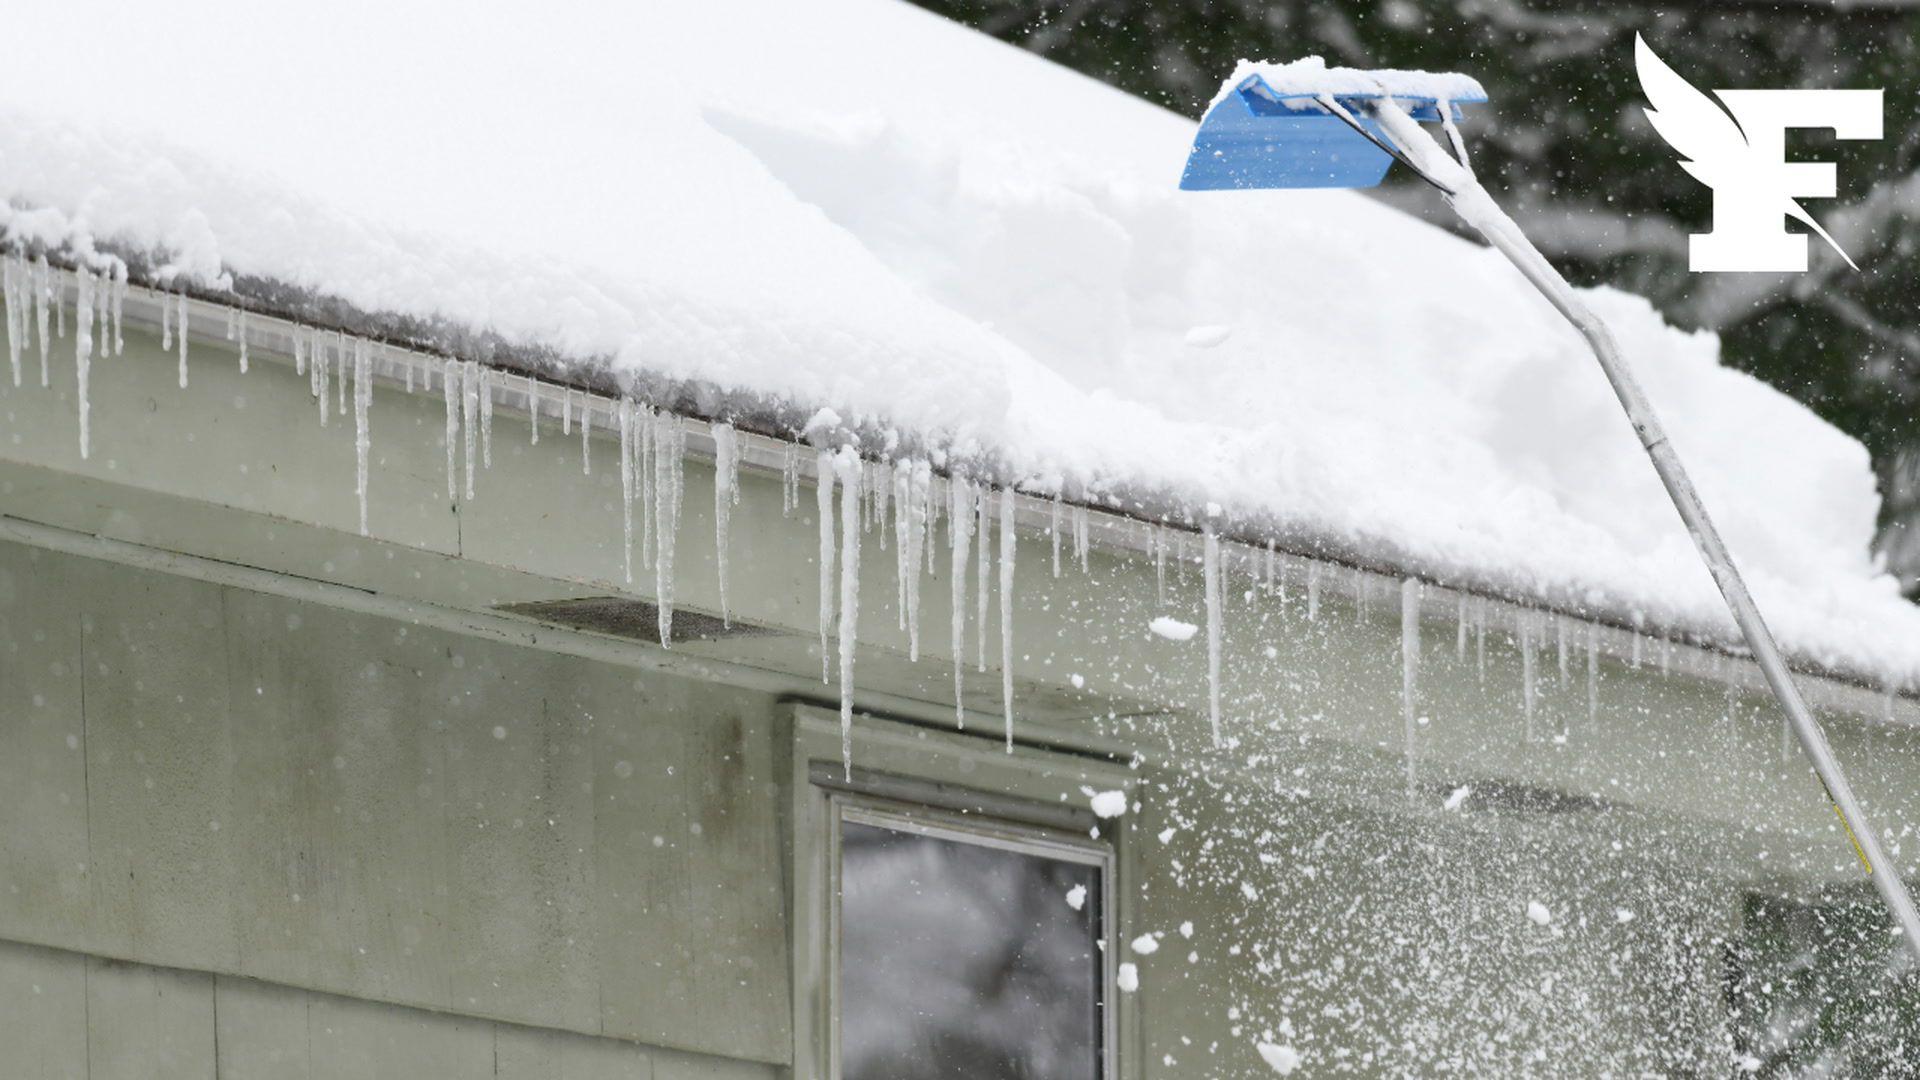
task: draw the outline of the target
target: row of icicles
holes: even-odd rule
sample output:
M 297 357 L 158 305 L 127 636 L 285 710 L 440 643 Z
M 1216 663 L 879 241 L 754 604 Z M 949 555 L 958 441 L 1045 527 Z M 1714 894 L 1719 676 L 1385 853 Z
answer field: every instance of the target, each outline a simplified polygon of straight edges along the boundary
M 782 467 L 783 513 L 792 514 L 800 505 L 804 453 L 812 453 L 819 532 L 819 635 L 823 681 L 832 683 L 836 637 L 844 756 L 849 766 L 862 533 L 876 530 L 883 551 L 893 531 L 899 628 L 907 634 L 910 660 L 919 660 L 921 577 L 939 572 L 935 530 L 943 514 L 947 522 L 955 719 L 964 728 L 963 680 L 970 568 L 974 586 L 977 671 L 985 674 L 996 549 L 1004 734 L 1010 752 L 1014 736 L 1013 636 L 1017 492 L 960 475 L 938 476 L 925 458 L 870 463 L 851 446 L 807 451 L 786 442 Z M 499 394 L 517 395 L 528 418 L 530 443 L 538 445 L 543 411 L 567 438 L 579 430 L 582 472 L 590 475 L 595 424 L 618 435 L 625 581 L 632 583 L 637 504 L 641 564 L 653 570 L 660 643 L 671 645 L 674 598 L 674 552 L 684 496 L 683 464 L 688 421 L 624 397 L 611 399 L 495 370 L 473 361 L 416 357 L 350 335 L 293 325 L 288 334 L 296 374 L 307 376 L 323 427 L 332 412 L 353 413 L 359 533 L 368 535 L 369 412 L 376 367 L 397 368 L 406 390 L 432 392 L 437 374 L 444 406 L 448 498 L 474 499 L 476 469 L 492 466 L 492 415 Z M 41 386 L 49 386 L 51 342 L 67 335 L 65 274 L 45 261 L 0 256 L 10 368 L 15 387 L 22 385 L 30 346 L 37 342 Z M 114 260 L 102 270 L 74 270 L 74 340 L 81 457 L 90 455 L 89 381 L 93 359 L 124 353 L 123 308 L 129 290 L 125 265 Z M 1518 611 L 1511 633 L 1522 657 L 1526 738 L 1535 739 L 1536 652 L 1552 634 L 1562 685 L 1570 680 L 1570 624 L 1583 626 L 1588 718 L 1598 717 L 1599 627 L 1540 612 Z M 1200 531 L 1208 655 L 1208 711 L 1214 745 L 1222 746 L 1221 666 L 1225 601 L 1221 543 L 1210 523 Z M 729 622 L 728 543 L 731 509 L 739 501 L 740 436 L 730 423 L 710 423 L 716 473 L 714 511 L 721 619 Z M 1407 578 L 1401 589 L 1403 687 L 1408 782 L 1414 781 L 1422 582 Z M 1089 512 L 1055 498 L 1048 524 L 1054 577 L 1061 576 L 1063 537 L 1070 536 L 1080 569 L 1088 570 Z M 161 316 L 162 350 L 177 353 L 179 387 L 188 386 L 188 297 L 148 291 Z M 1459 594 L 1455 650 L 1463 663 L 1471 647 L 1484 685 L 1490 601 Z M 1162 605 L 1167 600 L 1167 563 L 1190 563 L 1188 531 L 1144 523 Z M 1263 551 L 1230 543 L 1251 582 L 1285 606 L 1286 586 L 1272 542 Z M 240 372 L 250 368 L 248 312 L 228 307 L 225 336 L 237 346 Z M 1305 559 L 1305 615 L 1317 621 L 1323 565 Z M 1371 575 L 1353 569 L 1352 594 L 1359 616 L 1368 616 Z M 1639 667 L 1646 637 L 1630 631 L 1632 666 Z M 1661 670 L 1670 667 L 1672 642 L 1656 637 Z M 1732 710 L 1732 663 L 1720 658 Z

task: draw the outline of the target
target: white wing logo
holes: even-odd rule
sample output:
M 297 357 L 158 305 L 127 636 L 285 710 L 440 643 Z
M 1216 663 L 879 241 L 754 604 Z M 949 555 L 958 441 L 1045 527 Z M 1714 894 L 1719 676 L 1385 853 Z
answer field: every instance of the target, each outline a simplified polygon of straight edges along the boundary
M 1804 237 L 1800 238 L 1797 266 L 1785 265 L 1777 241 L 1793 239 L 1779 224 L 1779 215 L 1795 218 L 1818 235 L 1853 268 L 1859 268 L 1831 235 L 1800 206 L 1795 197 L 1833 197 L 1832 164 L 1785 162 L 1784 130 L 1789 127 L 1832 127 L 1841 138 L 1880 138 L 1880 91 L 1849 90 L 1715 91 L 1727 109 L 1677 75 L 1636 33 L 1635 66 L 1649 106 L 1643 111 L 1656 130 L 1684 159 L 1681 167 L 1715 191 L 1715 232 L 1693 237 L 1693 270 L 1805 270 Z M 1728 238 L 1729 224 L 1754 235 Z M 1703 259 L 1701 240 L 1720 240 Z M 1700 265 L 1734 261 L 1744 265 Z M 1775 245 L 1762 254 L 1762 241 Z

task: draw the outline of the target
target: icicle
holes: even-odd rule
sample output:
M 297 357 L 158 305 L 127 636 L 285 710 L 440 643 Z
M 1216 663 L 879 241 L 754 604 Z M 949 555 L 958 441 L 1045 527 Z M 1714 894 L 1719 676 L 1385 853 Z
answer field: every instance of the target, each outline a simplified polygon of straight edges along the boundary
M 798 443 L 787 443 L 784 450 L 782 479 L 783 517 L 788 517 L 799 508 L 799 489 L 800 449 Z
M 415 391 L 415 365 L 411 358 L 403 358 L 401 365 L 404 371 L 405 389 L 409 396 Z M 430 377 L 428 387 L 430 390 Z
M 480 429 L 484 467 L 490 469 L 491 465 L 491 432 L 494 401 L 493 385 L 494 381 L 494 373 L 491 368 L 477 365 L 476 369 L 479 375 L 479 384 L 478 388 L 480 417 Z
M 1589 625 L 1587 635 L 1587 690 L 1590 725 L 1596 723 L 1599 709 L 1598 683 L 1599 679 L 1598 662 L 1598 643 L 1599 627 Z
M 984 486 L 979 490 L 976 504 L 978 548 L 976 597 L 977 603 L 977 633 L 978 639 L 977 672 L 986 673 L 987 627 L 990 606 L 991 552 L 990 488 Z
M 1015 489 L 1010 485 L 1001 490 L 999 522 L 1000 538 L 999 593 L 1001 620 L 1003 707 L 1006 752 L 1012 754 L 1014 729 L 1013 651 L 1015 565 L 1017 538 Z
M 1207 620 L 1209 715 L 1213 745 L 1217 749 L 1224 745 L 1221 733 L 1220 686 L 1222 636 L 1222 589 L 1218 540 L 1211 524 L 1203 524 L 1203 560 L 1204 596 Z
M 577 424 L 580 431 L 583 475 L 591 475 L 590 441 L 592 418 L 592 396 L 582 393 Z
M 1479 684 L 1484 690 L 1486 683 L 1486 648 L 1487 626 L 1490 608 L 1487 600 L 1482 598 L 1475 605 L 1475 639 L 1476 665 Z
M 1163 525 L 1151 525 L 1150 530 L 1150 543 L 1152 547 L 1155 561 L 1158 604 L 1167 605 L 1166 573 L 1167 551 L 1168 544 L 1166 530 Z
M 354 354 L 354 405 L 359 527 L 361 535 L 368 535 L 368 494 L 370 438 L 368 415 L 371 398 L 371 344 L 363 339 L 355 341 Z
M 1057 494 L 1052 501 L 1049 531 L 1052 553 L 1052 576 L 1057 579 L 1061 576 L 1061 499 Z
M 111 321 L 112 269 L 100 272 L 93 283 L 94 317 L 90 322 L 94 323 L 94 354 L 103 359 L 111 355 Z
M 655 499 L 654 448 L 655 413 L 649 406 L 636 405 L 634 415 L 633 448 L 636 495 L 639 499 L 642 532 L 640 547 L 643 566 L 652 569 L 655 564 L 655 516 L 653 512 Z
M 656 594 L 662 645 L 667 645 L 670 640 L 675 588 L 675 558 L 678 529 L 683 507 L 685 430 L 677 417 L 667 414 L 653 418 L 654 510 L 652 517 L 655 551 Z
M 1276 592 L 1276 555 L 1274 541 L 1270 540 L 1266 542 L 1264 564 L 1264 590 L 1268 596 L 1273 596 Z M 1284 602 L 1284 595 L 1279 598 Z
M 834 615 L 833 575 L 835 555 L 833 489 L 835 475 L 833 454 L 821 449 L 816 454 L 816 512 L 818 516 L 819 544 L 818 560 L 819 570 L 819 597 L 820 605 L 818 625 L 823 683 L 831 682 L 831 655 L 827 648 Z
M 464 431 L 464 490 L 466 500 L 475 499 L 475 477 L 479 446 L 480 380 L 479 365 L 473 361 L 464 361 L 461 366 L 461 408 Z
M 974 517 L 973 511 L 974 495 L 971 484 L 963 478 L 955 476 L 948 483 L 950 501 L 948 515 L 951 546 L 951 634 L 956 716 L 958 726 L 964 728 L 965 716 L 962 684 L 965 652 L 966 576 Z
M 176 295 L 178 332 L 178 384 L 181 389 L 188 388 L 188 331 L 189 323 L 187 295 L 183 292 Z
M 1468 609 L 1468 602 L 1465 594 L 1459 594 L 1456 599 L 1456 660 L 1460 663 L 1465 663 L 1469 624 Z
M 24 320 L 21 313 L 18 261 L 10 256 L 0 256 L 0 288 L 4 293 L 8 352 L 13 385 L 18 388 L 22 383 L 21 352 Z
M 456 451 L 459 428 L 459 418 L 457 361 L 448 358 L 443 364 L 442 385 L 445 408 L 446 473 L 448 496 L 450 500 L 456 499 L 458 494 L 456 484 Z M 296 364 L 301 354 L 300 337 L 296 331 L 295 340 Z
M 1308 618 L 1310 622 L 1317 621 L 1317 614 L 1319 603 L 1319 588 L 1320 564 L 1316 562 L 1310 562 L 1308 567 L 1307 602 Z
M 539 381 L 529 373 L 525 378 L 525 394 L 530 426 L 530 445 L 539 445 Z
M 304 375 L 308 373 L 307 365 L 305 333 L 303 328 L 296 325 L 290 331 L 291 347 L 297 375 Z
M 244 374 L 249 370 L 248 312 L 244 308 L 237 313 L 238 364 L 240 372 Z M 409 362 L 407 366 L 408 390 L 412 391 L 412 366 Z
M 317 398 L 321 425 L 326 426 L 328 422 L 331 374 L 328 368 L 327 336 L 323 333 L 313 333 L 310 342 L 310 360 L 317 385 Z
M 1555 615 L 1554 619 L 1556 632 L 1559 685 L 1564 689 L 1567 685 L 1569 680 L 1568 633 L 1566 622 L 1563 616 Z
M 57 337 L 64 339 L 66 335 L 66 314 L 64 285 L 60 282 L 57 271 L 50 274 L 50 286 L 52 293 L 56 316 Z
M 50 331 L 50 313 L 51 270 L 43 255 L 35 261 L 33 273 L 33 290 L 38 337 L 40 364 L 40 381 L 42 388 L 48 388 L 50 384 L 49 355 L 51 346 Z
M 1535 710 L 1537 691 L 1535 660 L 1532 638 L 1532 619 L 1523 611 L 1518 618 L 1518 632 L 1523 664 L 1523 691 L 1525 722 L 1525 739 L 1530 742 L 1536 740 L 1535 721 Z
M 562 436 L 570 436 L 572 425 L 572 407 L 573 391 L 571 387 L 563 387 L 562 398 Z
M 634 465 L 634 419 L 632 402 L 624 397 L 617 400 L 617 422 L 619 441 L 620 482 L 622 495 L 623 547 L 623 570 L 626 583 L 632 583 L 633 521 L 633 509 L 636 481 Z
M 908 601 L 907 596 L 909 579 L 917 577 L 918 565 L 910 538 L 910 514 L 912 471 L 911 463 L 903 462 L 892 471 L 894 531 L 895 535 L 896 608 L 898 629 L 904 632 L 907 628 Z
M 124 263 L 117 263 L 114 270 L 112 298 L 113 349 L 116 356 L 124 352 L 123 323 L 124 302 L 128 291 L 128 278 L 127 269 Z
M 731 508 L 739 502 L 738 483 L 739 462 L 735 428 L 724 422 L 713 422 L 710 427 L 710 434 L 715 447 L 715 505 L 714 510 L 716 557 L 719 587 L 718 599 L 723 626 L 730 625 L 728 594 L 729 540 Z
M 1417 782 L 1416 743 L 1418 696 L 1418 672 L 1420 664 L 1420 620 L 1422 585 L 1416 578 L 1406 578 L 1401 586 L 1401 646 L 1403 665 L 1402 694 L 1406 776 L 1409 794 L 1413 793 Z
M 906 491 L 907 505 L 906 538 L 901 545 L 907 549 L 904 564 L 908 572 L 905 598 L 907 631 L 909 635 L 910 661 L 917 662 L 919 649 L 918 613 L 920 602 L 920 567 L 923 548 L 929 547 L 927 520 L 931 517 L 932 477 L 929 463 L 923 459 L 913 461 Z
M 852 446 L 844 446 L 834 458 L 822 452 L 819 460 L 823 470 L 830 467 L 837 474 L 841 487 L 841 518 L 842 532 L 840 574 L 841 578 L 839 624 L 840 707 L 843 765 L 846 776 L 850 778 L 852 710 L 857 629 L 860 543 L 861 532 L 860 503 L 863 462 Z M 831 530 L 830 481 L 823 475 L 822 488 L 830 493 L 825 517 Z
M 349 404 L 348 391 L 348 375 L 350 360 L 347 338 L 344 334 L 335 332 L 332 336 L 334 347 L 338 401 L 337 399 L 338 413 L 344 420 L 347 414 Z
M 94 340 L 93 327 L 93 295 L 94 277 L 84 267 L 76 272 L 76 292 L 77 312 L 75 346 L 80 456 L 84 460 L 90 456 L 90 412 L 89 381 Z
M 874 463 L 869 470 L 871 493 L 869 500 L 869 527 L 878 526 L 880 550 L 887 550 L 887 520 L 893 489 L 893 468 L 888 464 Z
M 1089 531 L 1089 515 L 1085 506 L 1076 506 L 1073 511 L 1072 518 L 1075 537 L 1076 550 L 1083 574 L 1089 572 L 1090 546 Z
M 926 488 L 922 502 L 925 524 L 925 533 L 922 543 L 926 556 L 926 573 L 935 577 L 938 573 L 937 527 L 941 514 L 942 501 L 937 494 L 947 488 L 935 486 L 946 482 L 933 477 L 930 463 L 922 461 L 918 467 L 926 476 Z

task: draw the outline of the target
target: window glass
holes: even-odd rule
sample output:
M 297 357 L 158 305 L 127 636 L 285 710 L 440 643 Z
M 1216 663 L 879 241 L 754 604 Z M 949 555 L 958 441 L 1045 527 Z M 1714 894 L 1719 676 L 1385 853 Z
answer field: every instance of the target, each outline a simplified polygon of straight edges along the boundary
M 839 973 L 839 1040 L 842 1080 L 929 1080 L 933 1078 L 1097 1080 L 1101 1073 L 1103 982 L 1101 865 L 1042 847 L 970 837 L 877 817 L 858 821 L 847 815 L 840 822 Z
M 1728 954 L 1728 985 L 1736 1059 L 1743 1073 L 1770 1080 L 1809 1077 L 1891 1080 L 1920 1077 L 1920 986 L 1908 951 L 1891 932 L 1891 921 L 1874 895 L 1860 890 L 1832 902 L 1806 904 L 1758 895 L 1746 902 L 1745 931 Z

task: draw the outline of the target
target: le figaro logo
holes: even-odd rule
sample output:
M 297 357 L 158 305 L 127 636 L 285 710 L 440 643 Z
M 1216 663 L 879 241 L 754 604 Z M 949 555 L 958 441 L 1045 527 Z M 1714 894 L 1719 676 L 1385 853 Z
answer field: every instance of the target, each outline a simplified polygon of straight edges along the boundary
M 1786 129 L 1831 129 L 1838 139 L 1876 140 L 1882 137 L 1882 92 L 1877 89 L 1780 89 L 1714 90 L 1724 108 L 1672 70 L 1636 34 L 1635 65 L 1648 103 L 1646 115 L 1660 135 L 1683 157 L 1682 168 L 1713 190 L 1712 231 L 1690 236 L 1689 267 L 1691 271 L 1798 272 L 1807 270 L 1807 235 L 1788 232 L 1784 221 L 1789 216 L 1811 228 L 1853 267 L 1853 260 L 1797 200 L 1803 198 L 1833 198 L 1837 191 L 1833 163 L 1786 161 Z

